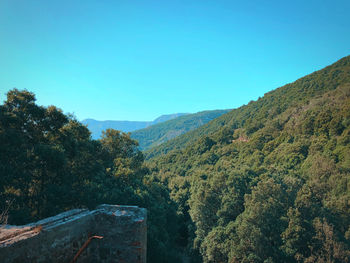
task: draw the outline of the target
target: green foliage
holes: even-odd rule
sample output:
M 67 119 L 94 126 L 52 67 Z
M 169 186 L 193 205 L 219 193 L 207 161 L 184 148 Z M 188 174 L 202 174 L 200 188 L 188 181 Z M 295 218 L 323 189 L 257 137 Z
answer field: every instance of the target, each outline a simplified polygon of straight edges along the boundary
M 170 199 L 168 189 L 155 178 L 149 175 L 149 171 L 143 164 L 143 155 L 137 148 L 138 144 L 127 134 L 114 130 L 107 130 L 99 141 L 92 140 L 88 129 L 72 117 L 64 115 L 61 110 L 53 106 L 47 107 L 42 107 L 35 104 L 35 97 L 33 93 L 15 89 L 8 92 L 6 101 L 0 107 L 0 212 L 8 209 L 8 224 L 21 224 L 51 216 L 63 211 L 79 207 L 93 208 L 97 205 L 103 203 L 137 205 L 148 208 L 149 217 L 148 224 L 148 261 L 153 262 L 179 262 L 176 250 L 177 233 L 178 226 L 175 205 Z
M 148 157 L 154 157 L 146 163 L 152 173 L 168 186 L 172 200 L 178 204 L 178 213 L 182 215 L 183 225 L 187 225 L 187 241 L 188 253 L 194 255 L 191 261 L 218 262 L 350 262 L 350 256 L 350 139 L 350 57 L 346 57 L 334 64 L 285 86 L 268 93 L 262 98 L 232 111 L 193 131 L 187 133 L 148 151 Z

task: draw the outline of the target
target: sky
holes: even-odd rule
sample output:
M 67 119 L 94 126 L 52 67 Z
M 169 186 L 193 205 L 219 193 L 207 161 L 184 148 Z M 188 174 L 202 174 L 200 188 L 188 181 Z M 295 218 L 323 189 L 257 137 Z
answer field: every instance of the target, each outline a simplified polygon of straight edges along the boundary
M 350 54 L 350 1 L 330 0 L 261 1 L 186 0 L 182 1 L 105 0 L 0 0 L 0 103 L 6 99 L 6 93 L 13 88 L 29 90 L 35 94 L 39 105 L 55 105 L 65 112 L 74 114 L 79 119 L 151 121 L 161 115 L 180 112 L 191 113 L 207 110 L 236 108 L 262 96 L 267 92 L 322 68 Z

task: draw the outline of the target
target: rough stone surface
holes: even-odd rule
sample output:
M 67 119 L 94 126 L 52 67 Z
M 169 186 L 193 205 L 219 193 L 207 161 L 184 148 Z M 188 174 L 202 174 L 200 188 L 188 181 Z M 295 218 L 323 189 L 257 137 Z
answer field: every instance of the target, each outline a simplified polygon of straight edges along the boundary
M 102 239 L 92 239 L 86 248 L 81 254 L 76 262 L 97 262 L 146 263 L 147 229 L 146 224 L 147 214 L 146 209 L 133 206 L 101 205 L 95 210 L 91 211 L 84 209 L 76 209 L 30 224 L 22 226 L 6 226 L 0 230 L 0 262 L 8 263 L 31 262 L 71 262 L 79 250 L 91 236 L 102 236 Z

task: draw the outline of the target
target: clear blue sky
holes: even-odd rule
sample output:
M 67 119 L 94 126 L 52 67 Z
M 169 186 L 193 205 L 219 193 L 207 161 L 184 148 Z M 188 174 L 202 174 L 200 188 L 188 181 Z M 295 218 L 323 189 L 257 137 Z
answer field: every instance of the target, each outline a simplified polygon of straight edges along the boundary
M 125 0 L 96 1 L 84 0 L 0 0 L 0 100 L 4 101 L 6 92 L 14 87 L 35 92 L 39 105 L 55 105 L 70 113 L 74 113 L 79 120 L 90 117 L 100 120 L 151 120 L 162 114 L 181 112 L 197 112 L 201 110 L 235 108 L 254 100 L 265 93 L 334 62 L 350 53 L 350 1 L 325 0 L 281 1 L 239 1 L 203 0 L 193 1 L 161 0 L 157 1 Z

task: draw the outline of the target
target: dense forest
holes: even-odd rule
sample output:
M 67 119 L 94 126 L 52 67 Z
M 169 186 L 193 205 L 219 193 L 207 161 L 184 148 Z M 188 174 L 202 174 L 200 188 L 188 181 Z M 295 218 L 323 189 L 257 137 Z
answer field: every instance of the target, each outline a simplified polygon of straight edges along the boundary
M 106 130 L 100 140 L 92 140 L 89 130 L 72 116 L 63 114 L 61 110 L 53 106 L 47 107 L 38 106 L 32 93 L 15 89 L 9 92 L 5 101 L 0 107 L 0 211 L 8 211 L 8 222 L 12 224 L 22 224 L 77 207 L 93 207 L 101 203 L 139 205 L 148 209 L 148 262 L 265 262 L 350 262 L 350 57 L 345 57 L 332 65 L 268 93 L 264 97 L 229 112 L 196 129 L 158 146 L 145 153 L 139 150 L 138 143 L 127 134 L 114 130 Z
M 156 157 L 147 162 L 152 173 L 168 186 L 172 200 L 176 201 L 178 217 L 182 217 L 179 235 L 192 254 L 192 261 L 215 262 L 348 262 L 350 258 L 350 57 L 346 57 L 332 65 L 266 94 L 263 98 L 234 110 L 216 119 L 203 127 L 162 145 Z M 158 155 L 163 150 L 169 153 L 165 155 Z
M 156 178 L 149 174 L 148 170 L 143 164 L 143 154 L 137 149 L 138 143 L 131 139 L 129 135 L 112 129 L 106 130 L 100 140 L 92 140 L 91 135 L 87 127 L 77 121 L 74 117 L 63 114 L 61 110 L 53 106 L 45 107 L 36 105 L 34 94 L 27 91 L 21 91 L 14 89 L 7 93 L 7 98 L 0 108 L 0 213 L 0 223 L 21 224 L 32 222 L 58 213 L 69 209 L 82 207 L 93 208 L 102 203 L 113 204 L 137 205 L 148 209 L 148 262 L 165 262 L 170 257 L 174 262 L 178 262 L 175 252 L 175 244 L 177 219 L 175 207 L 165 186 Z

